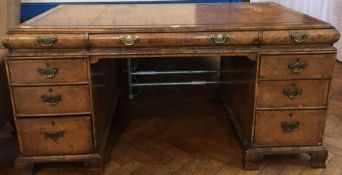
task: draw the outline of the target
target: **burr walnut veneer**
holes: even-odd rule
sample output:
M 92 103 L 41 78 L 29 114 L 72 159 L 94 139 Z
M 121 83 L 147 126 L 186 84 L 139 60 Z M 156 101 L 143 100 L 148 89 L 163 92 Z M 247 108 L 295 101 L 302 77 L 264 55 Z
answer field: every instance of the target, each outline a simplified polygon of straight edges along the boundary
M 308 153 L 311 157 L 311 166 L 315 168 L 324 168 L 328 153 L 322 143 L 331 77 L 337 50 L 332 46 L 339 38 L 339 33 L 332 25 L 273 3 L 241 4 L 179 4 L 127 5 L 66 5 L 55 8 L 10 30 L 3 41 L 10 50 L 6 58 L 6 62 L 20 150 L 16 163 L 18 174 L 30 174 L 33 164 L 42 162 L 85 161 L 89 167 L 89 174 L 103 174 L 103 151 L 105 146 L 112 117 L 120 92 L 117 77 L 117 70 L 122 70 L 117 58 L 190 57 L 205 56 L 221 56 L 221 69 L 230 71 L 220 73 L 221 83 L 217 91 L 227 110 L 242 148 L 243 160 L 242 164 L 245 169 L 258 169 L 259 162 L 267 154 L 278 154 Z M 104 63 L 103 59 L 110 59 L 110 63 Z

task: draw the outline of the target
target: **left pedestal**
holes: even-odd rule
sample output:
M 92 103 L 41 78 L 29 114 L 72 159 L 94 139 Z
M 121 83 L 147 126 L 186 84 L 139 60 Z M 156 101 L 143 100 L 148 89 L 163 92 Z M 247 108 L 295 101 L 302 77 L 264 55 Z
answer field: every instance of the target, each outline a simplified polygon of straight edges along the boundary
M 83 162 L 88 168 L 89 175 L 103 175 L 103 168 L 104 152 L 113 116 L 120 92 L 115 81 L 108 81 L 104 82 L 100 80 L 115 76 L 115 61 L 90 65 L 89 57 L 73 56 L 20 57 L 9 55 L 6 60 L 7 72 L 10 86 L 12 102 L 14 109 L 14 119 L 17 130 L 20 154 L 16 161 L 15 166 L 18 174 L 23 175 L 32 174 L 34 165 L 38 163 L 71 162 Z

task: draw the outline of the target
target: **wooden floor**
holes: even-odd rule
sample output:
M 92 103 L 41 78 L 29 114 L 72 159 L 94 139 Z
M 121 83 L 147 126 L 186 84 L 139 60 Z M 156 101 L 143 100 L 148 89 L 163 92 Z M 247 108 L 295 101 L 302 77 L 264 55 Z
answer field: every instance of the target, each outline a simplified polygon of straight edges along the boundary
M 246 171 L 241 168 L 241 156 L 239 147 L 226 118 L 226 114 L 221 105 L 214 96 L 214 88 L 210 87 L 195 90 L 191 87 L 185 88 L 167 88 L 143 89 L 141 96 L 134 101 L 124 103 L 113 127 L 107 153 L 107 163 L 105 169 L 106 175 L 211 175 L 266 175 L 270 174 L 297 175 L 342 175 L 342 64 L 336 63 L 327 124 L 325 135 L 325 144 L 330 151 L 327 169 L 313 169 L 309 167 L 307 155 L 296 155 L 268 156 L 263 162 L 260 171 Z M 17 151 L 15 141 L 10 134 L 2 132 L 0 136 L 0 174 L 13 174 L 13 162 Z M 78 164 L 47 164 L 36 167 L 36 175 L 77 175 L 86 174 L 84 168 Z

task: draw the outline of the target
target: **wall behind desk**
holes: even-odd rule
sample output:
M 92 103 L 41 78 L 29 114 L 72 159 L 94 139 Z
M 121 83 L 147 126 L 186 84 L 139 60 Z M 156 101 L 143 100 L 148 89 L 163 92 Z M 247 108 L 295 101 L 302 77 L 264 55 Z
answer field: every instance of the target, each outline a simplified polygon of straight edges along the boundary
M 9 96 L 9 92 L 6 77 L 6 73 L 4 65 L 4 58 L 7 52 L 7 50 L 2 48 L 2 44 L 0 39 L 0 129 L 7 121 L 12 120 L 11 114 L 11 110 Z M 10 28 L 15 26 L 19 24 L 20 18 L 19 19 L 20 13 L 20 0 L 0 0 L 0 37 L 3 37 L 9 29 Z
M 20 20 L 19 15 L 20 17 L 20 0 L 0 0 L 0 37 L 1 37 L 7 32 L 10 27 L 13 27 L 19 24 Z M 0 44 L 0 48 L 2 46 L 1 42 Z

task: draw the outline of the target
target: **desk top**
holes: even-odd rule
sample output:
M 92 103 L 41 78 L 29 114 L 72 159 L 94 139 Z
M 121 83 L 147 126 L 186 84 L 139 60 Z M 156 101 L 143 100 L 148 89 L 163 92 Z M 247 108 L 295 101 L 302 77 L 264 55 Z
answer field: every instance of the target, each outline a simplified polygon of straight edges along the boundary
M 12 32 L 43 31 L 59 31 L 78 32 L 82 31 L 93 32 L 101 32 L 105 31 L 118 32 L 140 32 L 191 31 L 205 31 L 209 29 L 212 31 L 227 30 L 256 30 L 297 29 L 308 29 L 333 28 L 330 24 L 324 22 L 274 3 L 233 3 L 231 4 L 140 4 L 112 5 L 61 5 L 11 30 Z

